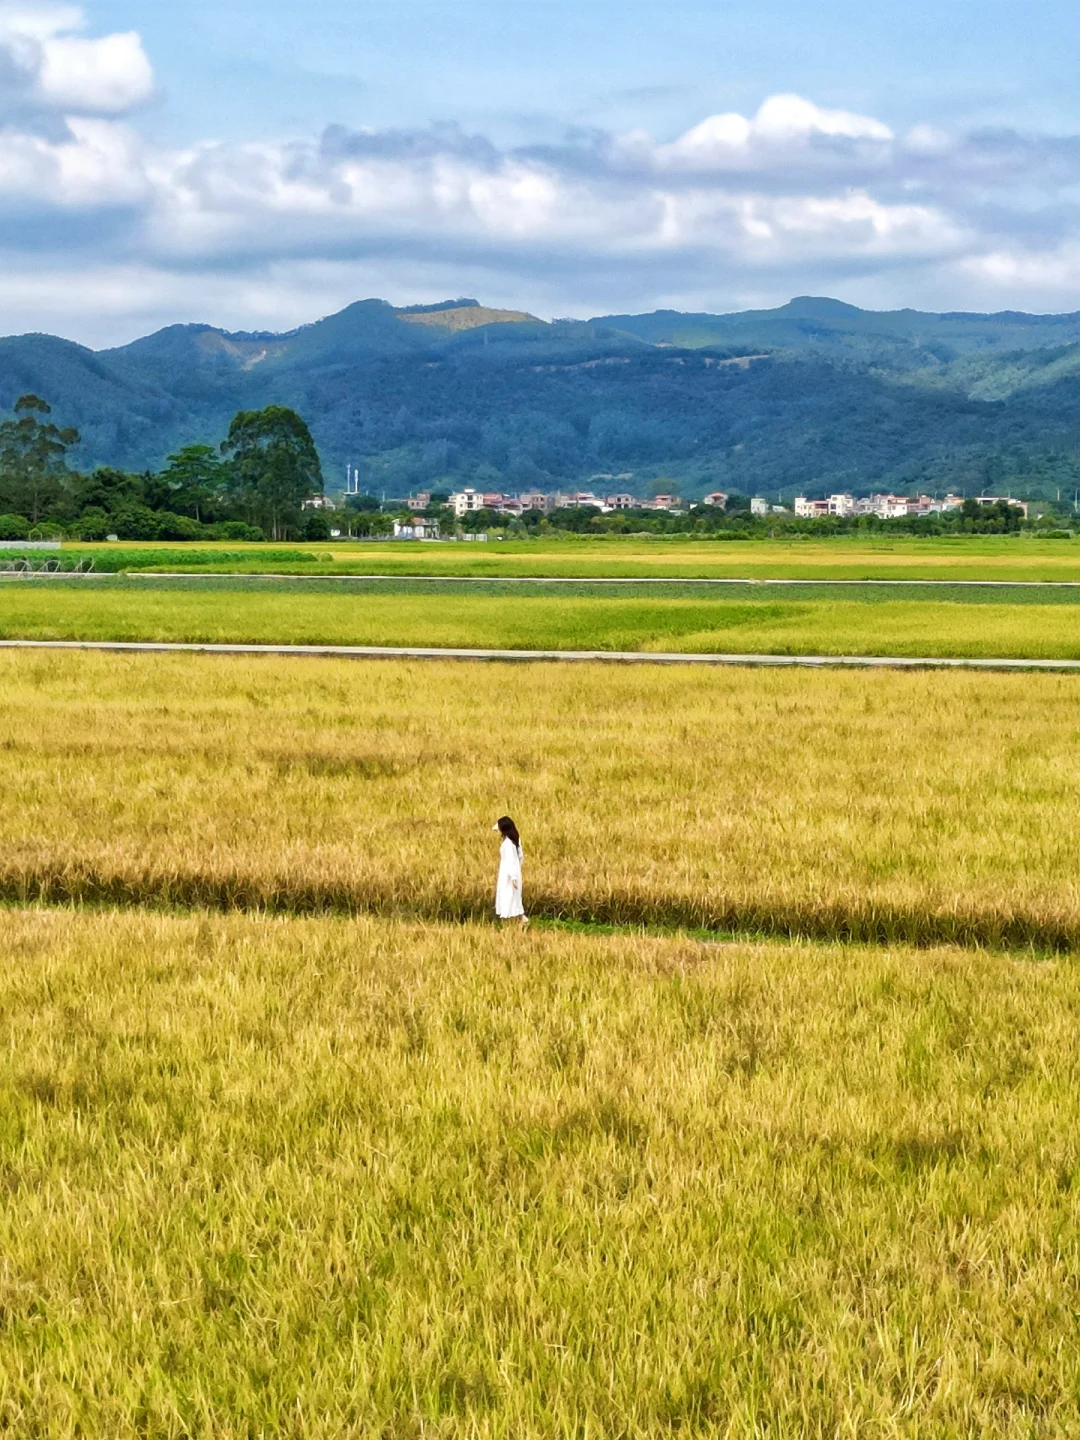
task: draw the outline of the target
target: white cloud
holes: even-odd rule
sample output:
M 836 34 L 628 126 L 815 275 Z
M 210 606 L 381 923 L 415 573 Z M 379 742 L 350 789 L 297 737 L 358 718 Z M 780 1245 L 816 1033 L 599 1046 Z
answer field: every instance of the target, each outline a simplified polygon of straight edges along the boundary
M 815 145 L 826 146 L 826 154 L 842 155 L 854 145 L 887 146 L 894 138 L 892 130 L 880 120 L 843 110 L 823 108 L 793 93 L 768 97 L 752 118 L 733 112 L 712 115 L 671 142 L 658 144 L 645 132 L 637 131 L 619 138 L 612 149 L 615 157 L 630 165 L 643 165 L 659 171 L 703 171 L 754 167 L 769 168 L 790 162 L 795 151 L 806 164 L 810 157 L 805 153 Z
M 819 135 L 857 140 L 864 139 L 887 142 L 893 138 L 892 131 L 883 122 L 843 110 L 822 108 L 792 93 L 770 97 L 760 108 L 753 122 L 753 133 L 763 138 L 781 140 Z
M 88 38 L 80 33 L 88 26 L 84 12 L 76 6 L 0 5 L 0 50 L 6 59 L 8 99 L 23 105 L 29 104 L 64 113 L 115 115 L 131 110 L 149 98 L 154 91 L 154 73 L 137 32 L 117 33 L 100 38 Z
M 0 193 L 61 208 L 96 208 L 119 205 L 137 205 L 149 197 L 149 181 L 143 167 L 139 142 L 125 127 L 100 119 L 85 116 L 68 118 L 66 139 L 55 142 L 31 133 L 0 131 Z
M 384 293 L 403 301 L 473 291 L 545 313 L 666 306 L 731 308 L 822 290 L 857 300 L 1005 308 L 1031 301 L 1048 308 L 1075 308 L 1080 290 L 1080 138 L 945 132 L 928 120 L 898 136 L 883 120 L 789 94 L 767 97 L 754 114 L 716 113 L 672 139 L 647 134 L 595 135 L 554 148 L 500 148 L 490 139 L 449 129 L 402 132 L 366 130 L 240 144 L 205 141 L 180 150 L 154 147 L 122 115 L 152 94 L 153 72 L 137 33 L 91 37 L 81 8 L 0 2 L 0 328 L 13 328 L 35 308 L 61 331 L 46 296 L 88 335 L 94 313 L 111 339 L 128 312 L 133 329 L 152 319 L 221 318 L 244 324 L 290 323 L 362 293 Z
M 44 101 L 61 109 L 113 114 L 129 110 L 149 98 L 154 86 L 153 72 L 137 32 L 115 34 L 96 40 L 57 36 L 45 42 L 37 88 Z

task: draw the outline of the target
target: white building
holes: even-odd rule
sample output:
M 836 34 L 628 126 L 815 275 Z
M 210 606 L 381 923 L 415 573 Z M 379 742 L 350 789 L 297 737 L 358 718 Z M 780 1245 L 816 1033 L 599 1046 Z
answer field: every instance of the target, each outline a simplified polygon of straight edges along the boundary
M 871 515 L 886 520 L 920 517 L 958 509 L 964 503 L 961 497 L 950 494 L 940 501 L 926 495 L 908 496 L 889 493 L 876 493 L 867 498 L 854 499 L 850 494 L 835 494 L 824 499 L 809 500 L 802 496 L 795 497 L 794 513 L 801 518 L 819 518 L 826 515 L 838 516 Z M 983 497 L 980 503 L 991 504 L 996 502 L 998 497 Z M 1009 501 L 1018 506 L 1021 502 Z
M 830 516 L 843 517 L 853 516 L 856 512 L 856 503 L 854 497 L 849 493 L 830 495 L 827 500 L 827 512 Z
M 766 517 L 770 512 L 769 502 L 766 499 L 758 497 L 753 497 L 751 501 L 750 509 L 753 516 Z
M 825 499 L 808 499 L 804 496 L 796 496 L 794 500 L 794 514 L 800 518 L 820 518 L 829 514 L 828 503 Z
M 436 540 L 440 538 L 440 529 L 437 521 L 425 519 L 419 516 L 407 522 L 395 520 L 394 525 L 394 540 Z
M 485 497 L 484 493 L 468 487 L 461 491 L 451 494 L 449 503 L 456 516 L 460 518 L 484 508 Z
M 604 501 L 592 492 L 586 491 L 578 491 L 574 492 L 557 492 L 554 497 L 554 508 L 576 508 L 593 507 L 603 511 Z

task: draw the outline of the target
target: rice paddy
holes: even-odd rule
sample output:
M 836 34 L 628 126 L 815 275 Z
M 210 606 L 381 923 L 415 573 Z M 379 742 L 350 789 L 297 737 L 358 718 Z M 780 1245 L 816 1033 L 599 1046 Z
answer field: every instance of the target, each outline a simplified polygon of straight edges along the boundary
M 560 667 L 13 653 L 0 654 L 0 888 L 11 897 L 354 910 L 455 919 L 489 913 L 490 825 L 498 813 L 518 816 L 526 838 L 532 904 L 555 918 L 846 938 L 1062 945 L 1080 934 L 1076 825 L 1080 804 L 1075 677 L 1046 675 L 775 673 Z
M 706 577 L 854 579 L 904 578 L 953 580 L 1080 581 L 1080 547 L 1072 540 L 1046 539 L 1034 534 L 921 538 L 908 535 L 849 535 L 841 537 L 702 541 L 673 536 L 587 538 L 551 532 L 530 540 L 491 540 L 486 543 L 362 542 L 297 545 L 292 560 L 277 546 L 132 544 L 66 546 L 69 557 L 91 555 L 99 565 L 115 565 L 118 556 L 130 551 L 135 561 L 124 568 L 177 570 L 218 568 L 255 574 L 269 569 L 305 573 L 478 576 L 629 577 Z
M 355 920 L 29 912 L 0 914 L 5 966 L 0 982 L 0 1426 L 17 1435 L 137 1437 L 600 1436 L 1057 1436 L 1077 1433 L 1080 1383 L 1076 1330 L 1078 1127 L 1077 991 L 1072 967 L 948 949 L 733 945 Z
M 750 584 L 703 589 L 680 584 L 607 586 L 578 582 L 557 587 L 509 582 L 296 580 L 134 577 L 54 582 L 14 582 L 0 587 L 0 639 L 231 642 L 485 648 L 958 657 L 1080 659 L 1080 590 L 1048 585 L 1008 590 L 953 585 L 904 591 L 884 585 L 767 587 Z
M 1074 676 L 431 664 L 8 652 L 0 658 L 0 1429 L 62 1440 L 249 1440 L 253 1437 L 520 1440 L 560 1437 L 1053 1437 L 1080 1433 L 1078 1334 L 1080 1135 L 1077 683 Z M 91 619 L 103 598 L 145 625 L 194 614 L 235 624 L 234 590 L 151 590 L 122 582 L 76 595 Z M 508 811 L 522 826 L 528 933 L 493 923 L 494 816 Z M 337 617 L 375 602 L 456 624 L 460 602 L 405 593 L 344 595 Z M 1004 606 L 1025 621 L 1079 613 L 1062 600 Z M 304 607 L 260 612 L 276 626 L 309 623 Z M 3 608 L 70 592 L 0 591 Z M 254 586 L 249 614 L 294 599 Z M 875 628 L 893 601 L 857 602 Z

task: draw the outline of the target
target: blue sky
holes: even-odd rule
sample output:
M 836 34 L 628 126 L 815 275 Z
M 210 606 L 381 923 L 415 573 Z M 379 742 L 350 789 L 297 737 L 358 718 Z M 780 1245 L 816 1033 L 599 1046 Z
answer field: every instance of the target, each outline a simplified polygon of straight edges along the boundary
M 174 320 L 206 320 L 239 328 L 286 328 L 373 293 L 401 303 L 465 294 L 551 316 L 672 307 L 722 310 L 777 304 L 797 293 L 826 293 L 872 307 L 1080 309 L 1080 102 L 1073 72 L 1080 47 L 1080 7 L 1047 0 L 780 3 L 776 0 L 575 0 L 358 0 L 88 0 L 83 4 L 0 2 L 0 331 L 47 329 L 93 344 L 115 343 Z

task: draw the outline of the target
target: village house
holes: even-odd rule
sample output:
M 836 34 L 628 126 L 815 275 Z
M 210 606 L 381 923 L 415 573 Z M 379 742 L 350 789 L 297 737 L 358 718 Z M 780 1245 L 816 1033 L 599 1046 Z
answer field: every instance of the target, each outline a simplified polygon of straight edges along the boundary
M 725 510 L 728 499 L 728 493 L 717 491 L 711 492 L 705 496 L 702 503 L 707 506 L 711 506 Z
M 1028 518 L 1028 504 L 1009 497 L 993 496 L 976 496 L 976 503 L 981 506 L 990 506 L 1004 503 L 1019 509 L 1023 512 L 1024 518 Z
M 440 528 L 437 521 L 427 519 L 419 516 L 407 521 L 394 520 L 393 536 L 395 540 L 436 540 L 440 538 Z
M 804 496 L 796 496 L 794 500 L 794 514 L 800 518 L 821 518 L 829 514 L 827 499 L 808 499 Z
M 950 493 L 941 501 L 925 495 L 905 496 L 888 493 L 876 493 L 866 498 L 855 499 L 852 495 L 845 493 L 818 499 L 808 499 L 804 496 L 796 496 L 794 503 L 794 513 L 801 518 L 820 518 L 828 515 L 841 517 L 871 515 L 885 520 L 924 516 L 958 509 L 963 503 L 962 497 Z M 996 503 L 996 499 L 987 497 L 985 503 Z
M 553 496 L 554 508 L 577 508 L 592 507 L 602 510 L 604 506 L 604 501 L 590 491 L 577 491 L 573 492 L 558 492 Z
M 449 500 L 450 506 L 458 518 L 478 511 L 484 508 L 485 498 L 483 492 L 467 487 L 461 491 L 451 494 Z

